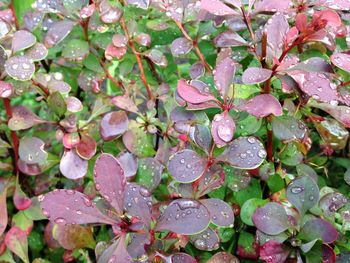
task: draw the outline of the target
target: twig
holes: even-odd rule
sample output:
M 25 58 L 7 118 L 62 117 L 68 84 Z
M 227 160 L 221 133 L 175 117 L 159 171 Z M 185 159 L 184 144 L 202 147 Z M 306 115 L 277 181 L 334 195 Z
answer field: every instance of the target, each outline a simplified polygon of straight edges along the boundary
M 13 14 L 15 25 L 16 29 L 19 29 L 20 25 L 19 27 L 19 23 L 14 9 L 13 1 L 11 0 L 10 3 L 10 5 L 9 6 Z
M 150 87 L 147 81 L 143 65 L 142 64 L 142 60 L 140 55 L 136 50 L 133 42 L 128 32 L 125 22 L 123 18 L 121 18 L 120 21 L 120 23 L 125 35 L 128 40 L 129 47 L 130 47 L 137 61 L 138 65 L 141 75 L 141 79 L 146 89 L 149 99 L 153 100 L 154 98 Z
M 212 74 L 212 71 L 210 67 L 206 61 L 198 46 L 198 43 L 196 39 L 192 39 L 188 34 L 181 23 L 175 20 L 174 21 L 175 23 L 182 33 L 187 40 L 191 41 L 195 51 L 200 60 L 205 67 L 208 73 L 211 74 Z

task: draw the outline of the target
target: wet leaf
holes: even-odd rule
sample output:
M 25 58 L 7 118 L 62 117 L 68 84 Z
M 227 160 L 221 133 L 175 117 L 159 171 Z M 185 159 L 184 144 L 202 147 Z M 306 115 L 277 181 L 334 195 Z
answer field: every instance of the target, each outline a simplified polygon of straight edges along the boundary
M 29 164 L 42 163 L 46 161 L 48 153 L 44 150 L 45 143 L 42 140 L 36 137 L 24 137 L 20 140 L 19 151 L 19 155 L 22 161 L 23 161 Z
M 23 106 L 16 106 L 12 108 L 12 117 L 9 121 L 8 125 L 11 130 L 16 130 L 14 131 L 27 129 L 32 127 L 35 125 L 45 123 L 45 121 L 41 119 L 30 110 L 27 108 Z
M 22 81 L 26 81 L 31 79 L 35 71 L 35 66 L 33 62 L 28 58 L 24 56 L 13 56 L 7 60 L 4 66 L 5 68 L 6 73 L 14 79 L 17 80 Z
M 267 36 L 267 41 L 268 47 L 272 49 L 273 55 L 278 58 L 281 54 L 286 40 L 286 36 L 289 29 L 289 26 L 288 21 L 285 15 L 281 13 L 276 13 L 269 19 L 265 27 L 265 31 Z
M 253 219 L 252 220 L 255 226 L 261 231 L 269 235 L 276 235 L 281 233 L 288 229 L 290 225 L 286 212 L 283 206 L 274 202 L 270 202 L 265 205 L 256 209 L 253 215 Z
M 130 178 L 134 176 L 137 172 L 138 168 L 138 161 L 135 155 L 132 154 L 126 151 L 118 155 L 118 157 L 116 158 L 121 166 L 123 171 L 126 178 Z
M 100 123 L 100 134 L 104 141 L 107 141 L 112 140 L 123 134 L 128 128 L 128 124 L 129 122 L 127 114 L 123 111 L 112 111 L 103 116 L 103 117 Z
M 189 74 L 190 74 L 191 79 L 195 79 L 199 78 L 204 75 L 205 71 L 205 69 L 204 65 L 200 62 L 197 62 L 195 63 L 191 66 Z
M 88 168 L 88 162 L 80 157 L 76 152 L 75 150 L 66 150 L 64 153 L 60 162 L 60 166 L 59 167 L 62 174 L 67 178 L 75 180 L 83 177 L 86 175 Z
M 201 8 L 208 12 L 217 16 L 236 15 L 239 13 L 232 9 L 219 0 L 201 0 Z
M 308 242 L 316 239 L 320 239 L 321 240 L 325 243 L 331 243 L 338 239 L 338 235 L 337 230 L 334 228 L 332 224 L 327 221 L 324 220 L 319 218 L 314 218 L 309 220 L 303 225 L 297 238 L 300 238 Z
M 209 223 L 210 218 L 208 210 L 202 204 L 197 201 L 189 199 L 178 199 L 171 202 L 167 207 L 158 220 L 157 219 L 156 231 L 167 230 L 174 232 L 178 234 L 185 234 L 187 235 L 196 234 L 206 229 Z
M 288 116 L 284 116 L 276 117 L 272 118 L 272 128 L 274 136 L 280 140 L 284 141 L 285 142 L 289 142 L 294 140 L 298 140 L 302 141 L 305 137 L 307 134 L 307 126 L 300 120 L 295 119 L 293 116 L 286 115 Z
M 54 235 L 58 242 L 64 249 L 71 250 L 79 249 L 84 248 L 93 248 L 95 247 L 95 243 L 91 227 L 82 226 L 78 225 L 56 225 L 58 226 L 54 228 Z
M 324 212 L 325 216 L 329 217 L 333 216 L 336 211 L 348 203 L 348 200 L 343 194 L 335 192 L 333 193 L 329 193 L 325 195 L 321 198 L 319 202 L 319 206 Z
M 232 84 L 236 69 L 236 67 L 233 60 L 229 57 L 227 57 L 218 63 L 214 72 L 214 79 L 215 85 L 217 89 L 223 98 L 227 98 L 226 97 Z
M 68 20 L 61 20 L 63 21 L 58 21 L 53 23 L 51 27 L 49 29 L 45 37 L 45 45 L 50 48 L 56 45 L 62 41 L 71 31 L 73 28 L 75 24 L 75 22 Z
M 240 262 L 238 258 L 233 255 L 226 252 L 218 252 L 210 258 L 207 262 L 208 263 L 228 263 L 226 262 L 233 263 L 238 263 Z
M 268 200 L 265 200 L 257 198 L 253 198 L 246 201 L 241 208 L 240 215 L 241 218 L 243 222 L 247 225 L 254 226 L 252 219 L 254 213 L 257 208 L 263 206 L 267 203 L 268 203 Z
M 104 262 L 113 263 L 132 263 L 134 262 L 127 251 L 125 245 L 125 235 L 124 233 L 119 239 L 112 243 L 113 244 L 106 249 L 105 249 L 102 255 L 98 258 L 97 263 L 106 263 Z
M 0 98 L 8 98 L 14 93 L 14 89 L 13 85 L 9 83 L 4 81 L 0 81 Z
M 239 137 L 232 142 L 225 150 L 222 154 L 217 157 L 217 160 L 220 161 L 225 162 L 234 167 L 240 169 L 254 169 L 260 166 L 264 160 L 266 156 L 266 152 L 263 145 L 259 140 L 254 137 Z
M 208 209 L 210 216 L 211 221 L 216 225 L 220 227 L 228 227 L 234 224 L 234 215 L 231 206 L 230 206 L 225 202 L 219 199 L 215 198 L 210 198 L 212 199 L 203 199 L 199 201 Z
M 68 42 L 63 50 L 62 54 L 64 58 L 74 60 L 78 60 L 80 61 L 84 59 L 89 53 L 89 46 L 87 42 L 82 40 L 74 39 Z
M 206 158 L 201 157 L 195 152 L 187 149 L 176 153 L 169 158 L 168 171 L 173 178 L 177 181 L 183 183 L 188 183 L 192 182 L 196 180 L 203 175 L 206 168 Z
M 136 128 L 129 129 L 123 136 L 123 142 L 127 149 L 132 153 L 139 157 L 146 157 L 153 156 L 155 152 L 153 148 L 152 137 L 150 134 L 147 134 L 139 128 L 134 127 Z
M 270 78 L 272 74 L 272 71 L 268 69 L 254 67 L 250 67 L 243 72 L 242 79 L 243 83 L 248 84 L 256 84 L 264 82 Z
M 226 146 L 233 138 L 235 132 L 236 126 L 234 121 L 227 111 L 224 112 L 220 114 L 216 114 L 213 119 L 211 129 L 211 133 L 214 141 L 217 146 L 220 147 Z
M 175 39 L 172 43 L 170 48 L 171 48 L 172 55 L 176 57 L 184 55 L 190 52 L 192 48 L 192 42 L 188 40 L 184 37 L 182 37 Z
M 329 114 L 341 123 L 345 125 L 348 128 L 350 128 L 350 107 L 346 106 L 341 106 L 331 105 L 327 103 L 311 103 L 310 105 L 314 107 L 318 108 L 328 113 Z
M 12 41 L 12 49 L 13 53 L 14 53 L 21 50 L 26 49 L 32 46 L 36 43 L 36 37 L 31 33 L 25 30 L 19 30 L 14 33 Z
M 272 240 L 270 240 L 263 245 L 260 250 L 260 257 L 267 262 L 274 263 L 276 263 L 285 262 L 290 252 L 290 251 L 282 242 L 282 244 Z
M 120 19 L 122 15 L 122 11 L 118 8 L 109 4 L 109 1 L 105 0 L 103 0 L 99 5 L 100 17 L 101 21 L 108 24 L 115 23 Z
M 143 159 L 139 159 L 138 164 L 138 172 L 134 182 L 136 182 L 141 185 L 144 186 L 152 192 L 159 185 L 164 167 L 157 159 L 153 158 L 145 158 Z
M 76 148 L 76 152 L 82 159 L 89 160 L 96 154 L 97 143 L 94 138 L 87 134 L 81 134 L 80 141 Z
M 150 0 L 127 0 L 127 3 L 143 9 L 148 9 L 150 2 Z
M 350 72 L 350 56 L 349 54 L 341 53 L 336 53 L 332 55 L 331 58 L 332 63 L 339 68 L 348 72 Z
M 226 31 L 219 34 L 219 35 L 215 37 L 213 41 L 216 47 L 229 47 L 244 46 L 248 46 L 248 42 L 244 39 L 237 33 L 232 31 Z
M 275 116 L 279 116 L 282 115 L 282 107 L 279 101 L 273 96 L 269 94 L 260 94 L 247 101 L 243 102 L 244 103 L 238 106 L 237 105 L 237 109 L 244 111 L 246 111 L 250 114 L 256 117 L 261 118 L 265 117 L 271 114 Z
M 68 96 L 70 97 L 65 98 L 65 102 L 67 106 L 67 110 L 74 113 L 79 112 L 83 110 L 83 105 L 81 101 L 77 98 L 72 96 Z
M 96 189 L 100 192 L 102 197 L 108 202 L 116 209 L 117 213 L 121 215 L 123 211 L 123 205 L 124 193 L 126 185 L 126 180 L 124 175 L 124 171 L 119 163 L 112 155 L 104 153 L 100 155 L 96 161 L 94 168 L 94 178 Z
M 85 195 L 79 192 L 74 190 L 60 189 L 55 189 L 55 190 L 44 195 L 38 197 L 43 213 L 50 221 L 59 225 L 86 224 L 95 223 L 112 224 L 116 223 L 115 220 L 104 215 L 98 210 L 93 202 Z
M 219 238 L 217 234 L 213 229 L 209 228 L 200 233 L 192 236 L 191 235 L 190 239 L 195 248 L 199 250 L 210 251 L 217 250 L 219 247 L 220 242 Z
M 216 101 L 216 98 L 209 93 L 209 89 L 206 93 L 202 92 L 195 87 L 191 85 L 188 84 L 184 79 L 180 79 L 178 82 L 177 87 L 177 91 L 180 96 L 186 101 L 190 103 L 197 104 L 210 101 Z
M 0 216 L 0 237 L 3 234 L 7 226 L 8 220 L 8 216 L 6 199 L 7 195 L 7 187 L 5 186 L 3 187 L 2 187 L 0 195 L 0 209 L 2 212 Z
M 61 93 L 57 91 L 54 91 L 49 95 L 47 99 L 47 103 L 51 110 L 59 116 L 63 116 L 66 113 L 67 109 L 67 105 Z
M 132 101 L 130 97 L 126 96 L 117 96 L 113 98 L 111 102 L 116 106 L 120 108 L 121 109 L 131 112 L 136 113 L 138 113 L 138 109 L 134 102 Z
M 307 176 L 302 176 L 304 177 L 299 177 L 293 180 L 288 186 L 286 190 L 286 196 L 289 202 L 295 206 L 301 214 L 305 214 L 306 212 L 317 204 L 319 199 L 319 189 L 317 185 L 311 177 Z
M 30 263 L 28 256 L 28 247 L 27 234 L 19 228 L 15 227 L 12 227 L 6 234 L 5 239 L 5 243 L 8 249 L 15 254 L 26 263 Z

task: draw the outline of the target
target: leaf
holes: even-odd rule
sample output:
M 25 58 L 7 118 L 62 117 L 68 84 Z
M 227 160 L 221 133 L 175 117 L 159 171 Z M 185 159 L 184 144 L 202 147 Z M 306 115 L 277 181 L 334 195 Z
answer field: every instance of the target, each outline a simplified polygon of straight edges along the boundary
M 135 127 L 130 129 L 123 135 L 123 142 L 125 146 L 130 152 L 134 154 L 138 157 L 145 157 L 154 156 L 155 152 L 153 148 L 152 136 L 149 134 L 147 134 L 139 128 Z
M 65 98 L 65 102 L 67 106 L 67 110 L 74 113 L 82 111 L 83 107 L 82 103 L 78 98 L 71 96 Z
M 33 62 L 28 58 L 24 56 L 13 56 L 7 60 L 4 66 L 5 68 L 6 73 L 14 79 L 17 80 L 22 81 L 26 81 L 31 79 L 35 71 L 35 66 Z
M 189 74 L 190 74 L 191 79 L 195 79 L 199 78 L 204 75 L 205 71 L 205 69 L 204 65 L 200 62 L 195 62 L 197 63 L 192 64 L 190 70 Z
M 20 229 L 16 227 L 12 227 L 6 234 L 5 239 L 5 243 L 8 249 L 15 254 L 20 258 L 26 263 L 30 263 L 28 256 L 28 245 L 27 236 L 25 232 Z
M 134 102 L 132 101 L 130 97 L 126 96 L 115 96 L 117 97 L 113 97 L 113 98 L 111 101 L 113 104 L 121 109 L 131 112 L 136 113 L 138 113 L 138 109 Z
M 263 206 L 267 203 L 268 203 L 268 200 L 265 200 L 257 198 L 252 198 L 244 202 L 243 206 L 241 207 L 240 214 L 241 219 L 245 224 L 250 226 L 254 226 L 252 219 L 254 213 L 257 208 Z
M 350 55 L 345 53 L 336 53 L 332 55 L 331 58 L 332 63 L 339 68 L 348 72 L 350 72 Z
M 192 42 L 185 38 L 185 37 L 181 37 L 176 39 L 172 42 L 170 49 L 173 56 L 176 57 L 184 55 L 190 52 L 192 48 Z
M 13 53 L 14 53 L 21 50 L 26 49 L 32 46 L 36 43 L 36 37 L 31 33 L 25 30 L 19 30 L 15 32 L 12 39 L 12 49 Z
M 123 47 L 127 46 L 128 42 L 127 38 L 122 34 L 114 34 L 112 38 L 112 42 L 115 47 Z
M 249 68 L 245 70 L 242 76 L 242 79 L 243 83 L 248 84 L 256 84 L 264 82 L 270 78 L 272 74 L 272 71 L 268 69 L 253 67 L 249 67 Z
M 56 189 L 44 195 L 40 195 L 38 198 L 43 214 L 52 222 L 59 225 L 89 224 L 94 223 L 113 224 L 117 223 L 115 220 L 104 215 L 98 210 L 93 202 L 86 195 L 74 190 L 60 189 Z
M 103 116 L 103 117 L 100 123 L 100 134 L 103 140 L 106 141 L 112 140 L 123 134 L 123 133 L 127 131 L 128 127 L 129 121 L 128 117 L 125 111 L 112 111 Z
M 109 1 L 105 0 L 103 0 L 99 5 L 100 17 L 101 21 L 108 24 L 114 23 L 118 22 L 121 17 L 123 12 L 118 8 L 109 4 Z
M 149 9 L 148 8 L 150 4 L 150 0 L 127 0 L 128 5 L 129 4 L 134 5 L 139 8 L 145 9 Z
M 176 153 L 169 158 L 168 167 L 168 171 L 173 178 L 177 181 L 183 183 L 189 183 L 193 182 L 205 173 L 207 159 L 199 156 L 196 152 L 186 149 Z
M 238 258 L 233 255 L 226 252 L 219 252 L 215 254 L 206 262 L 209 263 L 224 263 L 228 262 L 233 263 L 238 263 L 240 262 Z
M 47 99 L 47 103 L 50 109 L 59 116 L 64 116 L 67 110 L 67 105 L 61 93 L 57 91 L 54 91 L 49 95 Z
M 308 242 L 316 239 L 320 239 L 321 240 L 325 243 L 331 243 L 338 239 L 338 233 L 331 223 L 322 219 L 318 218 L 313 218 L 309 220 L 302 226 L 302 227 L 298 236 L 298 238 L 299 238 Z
M 138 172 L 134 182 L 136 182 L 141 185 L 152 191 L 157 188 L 157 187 L 161 181 L 161 178 L 164 167 L 157 159 L 148 157 L 150 158 L 139 159 L 138 164 Z
M 184 79 L 180 79 L 178 82 L 177 87 L 177 91 L 180 96 L 187 102 L 195 104 L 198 104 L 210 101 L 216 101 L 216 98 L 212 96 L 209 92 L 210 91 L 204 93 L 200 91 L 195 87 L 191 85 L 187 84 L 187 83 Z
M 4 81 L 0 81 L 0 98 L 8 98 L 14 93 L 14 89 L 13 85 L 9 83 Z
M 342 124 L 335 120 L 330 118 L 325 118 L 323 121 L 319 122 L 314 122 L 316 129 L 323 141 L 326 146 L 330 147 L 335 150 L 340 150 L 345 148 L 349 137 L 349 133 L 348 131 Z
M 289 0 L 260 0 L 262 1 L 257 1 L 255 2 L 255 6 L 254 13 L 269 12 L 282 12 L 288 10 L 290 7 L 291 1 Z
M 63 155 L 60 162 L 60 166 L 59 167 L 62 174 L 67 178 L 75 180 L 83 177 L 86 175 L 88 168 L 88 162 L 80 157 L 76 152 L 75 150 L 66 150 Z
M 116 158 L 121 166 L 124 172 L 125 177 L 128 178 L 132 177 L 137 173 L 138 167 L 138 161 L 135 155 L 132 154 L 126 151 L 118 155 L 118 157 Z
M 323 211 L 325 216 L 331 218 L 335 213 L 335 212 L 348 203 L 348 199 L 342 194 L 337 192 L 332 192 L 334 193 L 329 193 L 323 196 L 322 197 L 319 202 L 319 206 Z
M 270 240 L 264 244 L 260 249 L 260 257 L 267 262 L 274 263 L 276 263 L 285 262 L 290 252 L 290 251 L 282 242 L 282 244 L 277 242 L 273 240 Z
M 233 225 L 234 221 L 234 215 L 231 206 L 230 206 L 225 202 L 219 199 L 215 198 L 210 198 L 212 199 L 203 199 L 199 201 L 208 209 L 210 216 L 211 221 L 216 225 L 220 227 L 228 227 Z
M 81 133 L 81 136 L 79 144 L 76 147 L 76 152 L 82 159 L 89 160 L 96 154 L 97 143 L 93 137 L 92 137 L 88 134 Z
M 5 186 L 3 187 L 1 187 L 0 198 L 0 211 L 2 211 L 0 215 L 0 235 L 1 237 L 7 227 L 8 219 L 7 204 L 6 200 L 7 196 L 7 187 Z
M 189 127 L 190 137 L 195 143 L 207 153 L 209 153 L 211 145 L 212 138 L 210 130 L 207 126 L 199 124 L 194 125 L 196 126 L 191 126 Z M 185 123 L 181 123 L 185 126 L 185 129 L 187 125 L 189 126 L 190 124 Z M 174 123 L 177 127 L 175 128 L 179 128 L 179 123 Z M 191 123 L 191 120 L 187 121 Z
M 152 62 L 161 67 L 166 67 L 168 65 L 168 61 L 166 57 L 160 50 L 154 49 L 150 49 L 143 53 L 145 56 L 149 58 Z
M 269 19 L 265 26 L 265 30 L 267 37 L 267 41 L 268 47 L 272 49 L 272 53 L 274 57 L 278 58 L 281 54 L 286 40 L 287 33 L 289 29 L 289 26 L 288 21 L 285 15 L 281 13 L 276 13 Z
M 47 153 L 44 149 L 45 144 L 42 140 L 36 137 L 24 137 L 20 139 L 19 152 L 19 157 L 25 162 L 29 164 L 42 163 L 46 161 L 47 157 Z
M 70 250 L 72 250 L 84 248 L 92 248 L 92 250 L 95 246 L 95 241 L 93 236 L 92 229 L 91 227 L 82 226 L 78 225 L 57 225 L 54 229 L 54 235 L 59 244 L 65 249 Z
M 350 107 L 346 106 L 340 106 L 332 105 L 325 103 L 310 103 L 311 106 L 314 107 L 318 108 L 326 112 L 348 128 L 350 128 Z
M 118 162 L 113 156 L 109 154 L 103 153 L 97 159 L 95 163 L 94 170 L 94 179 L 96 188 L 101 194 L 104 199 L 109 202 L 119 215 L 123 215 L 123 205 L 124 193 L 126 185 L 126 181 L 123 170 L 121 166 Z
M 67 59 L 82 61 L 89 53 L 89 46 L 88 42 L 82 40 L 74 39 L 68 42 L 62 52 L 62 56 Z
M 105 52 L 105 58 L 109 60 L 114 60 L 112 59 L 117 58 L 119 60 L 121 60 L 127 52 L 127 46 L 119 47 L 115 47 L 114 45 L 110 44 L 106 47 Z
M 50 48 L 56 45 L 62 41 L 71 31 L 73 28 L 75 24 L 75 22 L 68 20 L 62 20 L 60 21 L 54 22 L 49 29 L 46 35 L 44 40 L 45 44 L 48 48 Z
M 238 15 L 239 14 L 238 12 L 232 9 L 219 0 L 201 0 L 201 9 L 203 9 L 208 12 L 217 16 Z
M 246 46 L 248 46 L 249 45 L 245 39 L 241 37 L 238 33 L 229 30 L 221 33 L 214 38 L 213 42 L 216 47 L 221 47 L 219 48 L 227 47 Z
M 226 162 L 233 167 L 240 169 L 254 169 L 260 166 L 264 160 L 266 156 L 266 152 L 263 145 L 259 140 L 254 137 L 243 137 L 243 136 L 234 140 L 225 150 L 222 154 L 217 157 L 218 161 Z
M 211 129 L 211 133 L 214 141 L 217 146 L 218 147 L 222 147 L 227 145 L 233 138 L 235 132 L 236 126 L 234 121 L 227 111 L 224 111 L 224 112 L 220 114 L 216 114 L 213 119 Z
M 202 231 L 207 228 L 210 220 L 209 211 L 199 202 L 194 200 L 188 199 L 177 199 L 170 203 L 157 221 L 156 231 L 168 230 L 174 232 L 178 234 L 188 235 L 200 233 Z
M 232 84 L 236 69 L 236 67 L 234 61 L 229 57 L 227 57 L 219 62 L 216 67 L 215 71 L 213 72 L 215 85 L 217 89 L 223 98 L 227 98 L 226 97 Z
M 256 117 L 261 118 L 268 116 L 271 114 L 275 116 L 279 116 L 282 115 L 282 107 L 279 101 L 273 96 L 269 94 L 260 94 L 245 102 L 243 104 L 236 107 L 239 110 L 246 111 L 250 114 Z
M 129 216 L 135 217 L 141 220 L 147 224 L 150 222 L 151 218 L 152 201 L 151 194 L 145 187 L 138 185 L 134 183 L 128 183 L 125 191 L 124 198 L 124 209 Z
M 13 202 L 17 210 L 25 210 L 29 208 L 31 206 L 32 202 L 28 197 L 23 191 L 21 188 L 21 186 L 18 181 L 18 177 L 17 176 L 15 191 L 13 197 Z
M 336 88 L 337 90 L 336 84 L 332 83 L 327 75 L 323 73 L 308 72 L 300 71 L 296 71 L 289 74 L 298 84 L 301 90 L 313 98 L 318 101 L 324 102 L 328 102 L 332 104 L 336 104 L 339 98 Z
M 208 227 L 207 229 L 202 232 L 197 234 L 190 237 L 191 243 L 193 243 L 194 247 L 198 249 L 198 250 L 211 251 L 216 250 L 218 249 L 220 244 L 220 240 L 217 233 L 215 231 Z
M 301 214 L 305 214 L 306 212 L 317 204 L 319 199 L 319 189 L 317 185 L 311 177 L 307 176 L 298 177 L 291 182 L 288 186 L 286 190 L 286 196 L 289 202 L 296 207 Z
M 252 220 L 255 226 L 261 231 L 269 235 L 276 235 L 281 233 L 288 229 L 290 226 L 289 220 L 285 210 L 283 206 L 274 202 L 270 202 L 265 205 L 256 209 L 253 215 L 253 219 Z
M 304 139 L 308 132 L 307 127 L 301 120 L 297 120 L 292 116 L 286 115 L 288 116 L 273 117 L 272 120 L 272 130 L 275 137 L 284 142 L 288 142 L 296 140 L 302 141 Z
M 122 234 L 119 239 L 106 249 L 104 251 L 102 255 L 98 258 L 97 263 L 106 263 L 104 262 L 113 263 L 130 263 L 134 262 L 127 251 L 125 245 L 125 238 L 126 240 L 125 234 Z

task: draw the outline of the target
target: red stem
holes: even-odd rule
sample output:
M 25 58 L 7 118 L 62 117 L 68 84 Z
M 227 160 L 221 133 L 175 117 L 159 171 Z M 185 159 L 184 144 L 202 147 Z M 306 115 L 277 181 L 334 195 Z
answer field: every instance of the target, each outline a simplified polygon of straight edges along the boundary
M 349 81 L 343 82 L 338 86 L 342 87 L 346 86 L 350 84 L 350 79 Z
M 20 25 L 19 27 L 19 23 L 14 9 L 13 2 L 14 1 L 10 1 L 10 5 L 9 6 L 13 14 L 15 25 L 16 29 L 19 29 Z
M 16 175 L 18 171 L 17 165 L 17 162 L 19 157 L 18 150 L 19 144 L 19 140 L 17 136 L 16 132 L 11 130 L 10 133 L 11 135 L 12 145 L 14 153 L 15 160 L 14 161 L 14 171 Z M 10 99 L 6 98 L 3 98 L 3 102 L 6 112 L 7 118 L 9 121 L 12 117 L 12 109 L 10 103 Z

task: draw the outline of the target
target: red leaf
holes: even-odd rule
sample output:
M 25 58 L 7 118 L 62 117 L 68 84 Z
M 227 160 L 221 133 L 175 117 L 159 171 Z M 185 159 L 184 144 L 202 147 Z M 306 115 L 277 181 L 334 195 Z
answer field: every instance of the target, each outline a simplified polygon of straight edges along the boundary
M 290 252 L 288 248 L 284 245 L 273 240 L 270 240 L 264 244 L 260 249 L 260 257 L 267 262 L 272 263 L 276 263 L 285 262 L 285 261 L 288 256 Z
M 200 92 L 197 88 L 193 86 L 188 84 L 184 79 L 180 79 L 178 82 L 177 87 L 177 91 L 182 98 L 186 101 L 193 104 L 198 104 L 210 101 L 216 101 L 216 98 L 209 93 L 209 91 L 207 92 Z
M 12 227 L 7 233 L 5 237 L 5 243 L 8 249 L 22 259 L 25 263 L 29 263 L 28 252 L 28 245 L 27 236 L 25 232 L 19 228 L 15 227 Z

